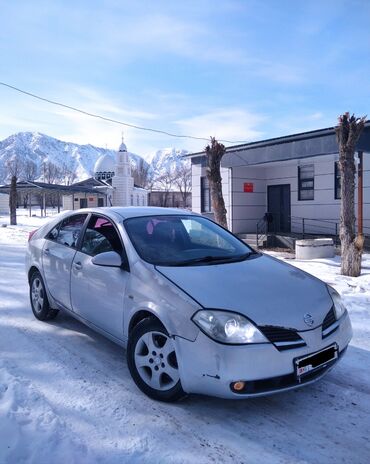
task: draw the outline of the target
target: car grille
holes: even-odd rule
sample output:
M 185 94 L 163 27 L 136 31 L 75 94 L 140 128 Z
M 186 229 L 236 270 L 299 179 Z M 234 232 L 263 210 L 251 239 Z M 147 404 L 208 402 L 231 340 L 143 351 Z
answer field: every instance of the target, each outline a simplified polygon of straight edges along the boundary
M 280 327 L 272 326 L 259 326 L 259 329 L 270 342 L 274 344 L 276 348 L 280 351 L 298 348 L 300 347 L 307 346 L 303 339 L 299 336 L 297 332 L 293 330 Z
M 322 327 L 322 338 L 325 338 L 332 334 L 333 332 L 337 330 L 339 325 L 337 321 L 335 315 L 334 308 L 333 306 L 327 314 L 323 322 Z

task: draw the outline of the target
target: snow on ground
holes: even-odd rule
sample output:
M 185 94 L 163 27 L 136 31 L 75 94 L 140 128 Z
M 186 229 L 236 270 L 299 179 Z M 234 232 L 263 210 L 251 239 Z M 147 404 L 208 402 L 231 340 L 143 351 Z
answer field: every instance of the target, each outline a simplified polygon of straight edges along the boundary
M 9 221 L 0 216 L 0 463 L 64 463 L 190 463 L 345 463 L 358 464 L 370 462 L 370 255 L 365 255 L 363 275 L 358 279 L 339 276 L 339 260 L 288 261 L 333 285 L 344 297 L 353 322 L 354 337 L 343 361 L 321 381 L 301 389 L 268 397 L 235 402 L 193 395 L 179 404 L 163 404 L 152 401 L 139 392 L 129 375 L 123 350 L 68 316 L 60 314 L 54 322 L 44 323 L 35 320 L 30 310 L 27 281 L 24 271 L 24 257 L 28 231 L 42 224 L 45 219 L 20 217 L 18 226 L 2 228 L 1 224 Z

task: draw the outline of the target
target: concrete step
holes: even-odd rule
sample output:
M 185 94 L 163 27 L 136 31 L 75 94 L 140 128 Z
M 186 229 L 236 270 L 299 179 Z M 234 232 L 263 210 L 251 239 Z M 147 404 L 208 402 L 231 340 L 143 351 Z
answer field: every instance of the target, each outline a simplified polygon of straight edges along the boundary
M 238 236 L 238 237 L 243 240 L 254 240 L 256 239 L 256 235 L 255 233 L 250 234 L 246 233 L 241 233 L 236 235 Z
M 253 241 L 253 240 L 240 239 L 244 242 L 249 245 L 253 247 L 256 247 L 257 245 L 256 240 Z
M 255 233 L 240 233 L 242 234 L 237 234 L 238 238 L 239 238 L 244 241 L 248 244 L 255 247 L 257 246 L 257 238 Z M 267 236 L 265 235 L 259 235 L 258 238 L 258 243 L 260 246 L 265 242 L 267 241 Z

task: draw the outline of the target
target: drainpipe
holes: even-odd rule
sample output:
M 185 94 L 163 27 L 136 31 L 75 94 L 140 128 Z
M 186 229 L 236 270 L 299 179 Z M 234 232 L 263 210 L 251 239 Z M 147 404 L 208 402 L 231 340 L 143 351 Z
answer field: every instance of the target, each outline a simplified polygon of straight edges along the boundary
M 358 155 L 359 162 L 358 165 L 358 235 L 361 236 L 363 235 L 363 152 L 359 150 Z
M 233 211 L 234 207 L 233 194 L 233 168 L 229 166 L 229 215 L 230 227 L 230 231 L 233 232 L 233 218 L 234 216 Z

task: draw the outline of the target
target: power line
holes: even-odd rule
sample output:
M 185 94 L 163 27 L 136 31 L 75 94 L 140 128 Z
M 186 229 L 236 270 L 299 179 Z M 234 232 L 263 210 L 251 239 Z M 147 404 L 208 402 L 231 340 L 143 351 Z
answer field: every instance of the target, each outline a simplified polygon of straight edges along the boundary
M 92 117 L 113 123 L 140 130 L 152 132 L 178 138 L 183 138 L 206 141 L 209 142 L 210 138 L 187 135 L 176 134 L 172 133 L 162 130 L 145 127 L 117 120 L 96 114 L 92 113 L 86 111 L 66 104 L 42 97 L 38 95 L 24 90 L 3 82 L 0 82 L 0 85 L 9 88 L 18 92 L 47 103 L 66 108 L 79 113 Z M 233 144 L 237 144 L 248 143 L 245 141 L 233 141 L 220 139 L 217 141 L 221 142 Z

